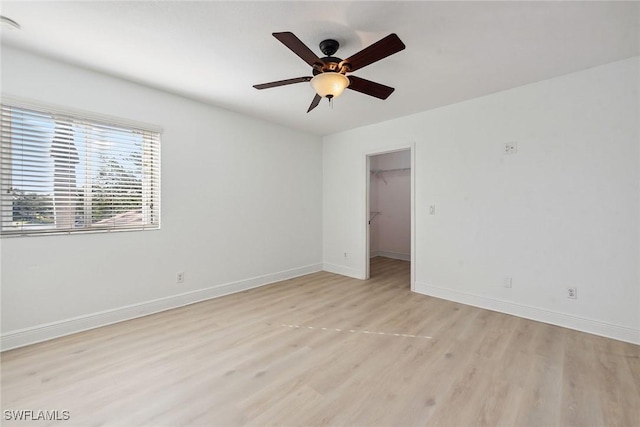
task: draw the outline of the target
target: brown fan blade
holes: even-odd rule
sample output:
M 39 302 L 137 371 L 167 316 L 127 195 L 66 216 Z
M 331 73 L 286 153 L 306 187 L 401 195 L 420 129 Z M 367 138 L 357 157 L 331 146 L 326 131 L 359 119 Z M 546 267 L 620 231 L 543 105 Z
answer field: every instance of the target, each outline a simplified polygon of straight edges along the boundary
M 317 65 L 322 66 L 324 62 L 299 39 L 292 32 L 281 32 L 279 33 L 272 33 L 272 35 L 307 63 L 313 67 Z
M 253 87 L 257 89 L 265 89 L 270 88 L 304 82 L 309 82 L 313 77 L 299 77 L 295 78 L 277 81 L 261 84 L 254 85 Z
M 406 47 L 396 34 L 391 34 L 384 38 L 355 54 L 341 63 L 348 64 L 349 70 L 352 72 L 371 64 L 396 53 L 402 50 Z
M 395 90 L 394 88 L 361 78 L 354 76 L 348 76 L 351 84 L 346 88 L 368 95 L 381 99 L 387 99 L 391 93 Z
M 319 103 L 322 98 L 317 94 L 316 94 L 307 112 L 308 113 L 316 107 Z

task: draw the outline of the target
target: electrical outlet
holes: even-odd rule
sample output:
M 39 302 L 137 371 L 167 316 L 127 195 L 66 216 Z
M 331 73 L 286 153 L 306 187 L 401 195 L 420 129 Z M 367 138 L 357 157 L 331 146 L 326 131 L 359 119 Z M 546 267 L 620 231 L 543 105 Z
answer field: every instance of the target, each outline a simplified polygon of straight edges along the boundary
M 178 272 L 176 275 L 176 283 L 183 283 L 184 281 L 184 272 Z
M 504 144 L 504 154 L 510 155 L 511 154 L 516 154 L 517 152 L 517 142 L 508 142 Z
M 577 288 L 575 287 L 568 287 L 570 288 L 566 288 L 567 292 L 567 298 L 572 299 L 577 299 Z
M 436 213 L 436 206 L 434 205 L 430 205 L 429 208 L 429 215 L 435 215 Z
M 512 277 L 505 277 L 503 280 L 503 284 L 504 288 L 512 288 Z
M 346 259 L 348 257 L 348 253 L 346 252 L 344 252 L 344 258 Z

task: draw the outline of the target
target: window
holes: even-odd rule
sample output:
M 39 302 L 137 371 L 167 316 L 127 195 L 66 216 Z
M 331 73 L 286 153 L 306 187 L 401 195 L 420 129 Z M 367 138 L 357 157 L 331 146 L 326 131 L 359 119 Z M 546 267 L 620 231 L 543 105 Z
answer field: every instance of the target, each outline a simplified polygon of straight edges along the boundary
M 25 108 L 2 103 L 1 134 L 0 177 L 1 195 L 0 199 L 1 235 L 5 236 L 143 229 L 158 229 L 160 221 L 160 134 L 158 130 L 147 130 L 142 127 L 127 125 L 116 119 L 98 119 L 36 108 Z

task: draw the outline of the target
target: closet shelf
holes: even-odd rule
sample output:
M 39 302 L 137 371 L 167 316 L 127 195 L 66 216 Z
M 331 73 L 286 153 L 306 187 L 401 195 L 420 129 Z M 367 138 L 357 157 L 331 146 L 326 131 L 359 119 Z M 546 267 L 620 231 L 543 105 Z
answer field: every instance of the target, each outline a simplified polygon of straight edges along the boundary
M 411 168 L 395 168 L 393 169 L 372 169 L 370 172 L 373 174 L 383 173 L 387 172 L 404 171 L 411 170 Z
M 385 178 L 384 177 L 384 173 L 393 172 L 405 171 L 409 171 L 412 169 L 410 168 L 395 168 L 393 169 L 374 169 L 370 170 L 370 173 L 374 175 L 376 177 L 382 179 L 385 184 L 388 184 Z

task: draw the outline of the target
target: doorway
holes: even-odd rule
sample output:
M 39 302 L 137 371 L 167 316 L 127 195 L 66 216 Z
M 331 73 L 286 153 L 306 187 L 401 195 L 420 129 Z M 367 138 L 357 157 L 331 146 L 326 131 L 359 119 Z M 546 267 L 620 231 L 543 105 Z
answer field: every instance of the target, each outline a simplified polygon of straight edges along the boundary
M 380 272 L 380 265 L 388 265 L 390 260 L 395 260 L 410 264 L 411 275 L 410 284 L 412 291 L 414 280 L 414 262 L 415 258 L 414 239 L 413 191 L 414 185 L 413 146 L 407 148 L 371 153 L 366 154 L 367 203 L 366 234 L 366 279 L 373 277 Z

